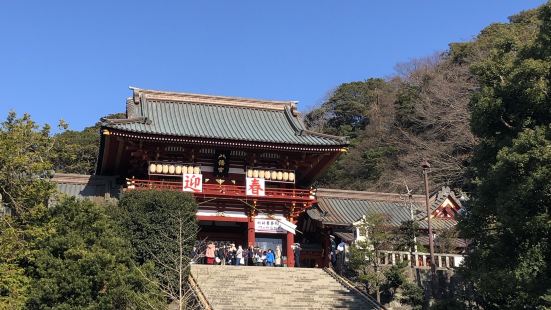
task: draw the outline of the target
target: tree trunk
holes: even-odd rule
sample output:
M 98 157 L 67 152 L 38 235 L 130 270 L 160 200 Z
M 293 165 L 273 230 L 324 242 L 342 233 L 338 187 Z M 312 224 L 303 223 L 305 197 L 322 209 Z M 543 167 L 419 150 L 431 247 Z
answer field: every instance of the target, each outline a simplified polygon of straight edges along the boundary
M 376 288 L 376 299 L 379 304 L 381 302 L 380 295 L 380 290 L 378 286 Z

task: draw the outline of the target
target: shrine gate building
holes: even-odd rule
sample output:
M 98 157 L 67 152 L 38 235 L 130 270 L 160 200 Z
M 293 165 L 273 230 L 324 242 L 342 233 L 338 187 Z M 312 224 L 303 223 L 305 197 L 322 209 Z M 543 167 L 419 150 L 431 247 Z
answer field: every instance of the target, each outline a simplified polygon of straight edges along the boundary
M 314 179 L 326 170 L 339 155 L 347 150 L 348 142 L 345 138 L 312 132 L 306 129 L 300 118 L 295 102 L 264 100 L 159 91 L 132 88 L 133 96 L 126 101 L 126 119 L 102 119 L 100 148 L 96 172 L 97 177 L 116 177 L 120 180 L 128 179 L 125 191 L 149 189 L 189 191 L 199 203 L 197 216 L 200 226 L 199 240 L 232 242 L 241 246 L 257 245 L 274 249 L 276 245 L 280 245 L 290 267 L 294 265 L 291 246 L 295 241 L 295 234 L 299 232 L 296 226 L 299 217 L 316 203 L 315 196 L 310 187 Z

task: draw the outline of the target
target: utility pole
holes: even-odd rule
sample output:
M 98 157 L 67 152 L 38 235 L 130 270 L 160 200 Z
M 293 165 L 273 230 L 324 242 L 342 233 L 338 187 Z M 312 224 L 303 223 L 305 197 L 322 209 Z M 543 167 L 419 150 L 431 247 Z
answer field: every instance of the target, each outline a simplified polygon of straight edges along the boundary
M 431 221 L 431 215 L 429 201 L 428 173 L 429 168 L 430 170 L 430 165 L 428 161 L 424 160 L 421 165 L 423 169 L 424 184 L 425 190 L 425 197 L 426 203 L 427 217 L 429 240 L 430 256 L 431 278 L 432 285 L 433 291 L 433 297 L 435 292 L 434 291 L 436 279 L 436 268 L 434 256 L 434 242 Z
M 406 204 L 407 204 L 410 211 L 410 216 L 412 224 L 413 226 L 415 222 L 414 214 L 414 210 L 413 197 L 412 190 L 410 190 L 407 184 L 405 184 L 407 193 Z M 413 244 L 414 244 L 413 248 L 413 252 L 416 253 L 418 252 L 417 245 L 417 240 L 416 235 L 414 230 L 413 235 Z M 414 255 L 410 256 L 413 257 L 413 256 Z M 411 253 L 411 248 L 410 251 Z

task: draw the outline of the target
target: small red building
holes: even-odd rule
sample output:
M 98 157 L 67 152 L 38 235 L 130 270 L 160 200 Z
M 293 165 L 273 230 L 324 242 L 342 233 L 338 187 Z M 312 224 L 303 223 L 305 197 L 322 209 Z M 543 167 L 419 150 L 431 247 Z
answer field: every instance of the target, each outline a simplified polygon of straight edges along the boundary
M 316 202 L 309 185 L 342 153 L 346 151 L 348 144 L 346 138 L 316 133 L 306 129 L 299 116 L 295 102 L 252 99 L 147 90 L 132 88 L 133 96 L 126 101 L 126 119 L 102 119 L 100 150 L 96 172 L 97 177 L 116 177 L 120 180 L 129 179 L 124 190 L 165 189 L 191 192 L 199 203 L 197 216 L 200 226 L 200 239 L 232 242 L 239 246 L 256 245 L 273 248 L 277 245 L 281 246 L 290 266 L 294 265 L 291 247 L 295 240 L 296 224 L 299 217 Z

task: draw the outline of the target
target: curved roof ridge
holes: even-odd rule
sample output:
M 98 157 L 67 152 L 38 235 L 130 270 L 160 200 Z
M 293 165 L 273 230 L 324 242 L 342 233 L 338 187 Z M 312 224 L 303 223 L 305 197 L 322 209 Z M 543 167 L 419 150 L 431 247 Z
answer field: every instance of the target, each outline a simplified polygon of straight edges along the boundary
M 297 101 L 286 101 L 248 98 L 214 95 L 180 92 L 165 91 L 142 89 L 134 87 L 130 87 L 134 94 L 133 98 L 135 103 L 138 104 L 141 98 L 153 100 L 166 101 L 183 102 L 198 103 L 235 106 L 265 109 L 282 110 L 286 107 L 296 107 Z
M 374 192 L 364 191 L 346 190 L 338 189 L 318 188 L 316 193 L 318 197 L 329 198 L 351 199 L 360 200 L 373 200 L 388 201 L 397 202 L 404 201 L 405 194 L 396 193 Z M 416 202 L 423 202 L 425 195 L 412 195 L 413 200 Z

